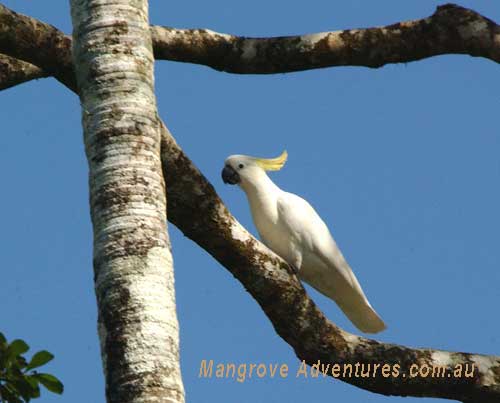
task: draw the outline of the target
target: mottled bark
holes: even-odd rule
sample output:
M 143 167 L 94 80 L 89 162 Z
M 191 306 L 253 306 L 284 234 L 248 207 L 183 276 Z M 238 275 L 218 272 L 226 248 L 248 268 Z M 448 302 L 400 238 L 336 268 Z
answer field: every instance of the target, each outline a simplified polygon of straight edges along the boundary
M 31 80 L 41 78 L 47 77 L 50 75 L 41 69 L 31 64 L 12 57 L 0 54 L 0 90 L 6 89 Z
M 437 8 L 433 15 L 424 19 L 396 23 L 388 26 L 327 32 L 298 36 L 267 38 L 247 38 L 200 29 L 183 29 L 155 26 L 151 27 L 155 58 L 206 65 L 221 71 L 243 74 L 266 74 L 296 71 L 335 66 L 354 66 L 379 67 L 391 63 L 404 63 L 444 54 L 465 54 L 489 59 L 500 64 L 500 25 L 472 10 L 451 4 Z M 71 86 L 72 65 L 63 63 L 67 59 L 63 53 L 69 52 L 71 39 L 51 26 L 12 11 L 0 4 L 0 49 L 6 54 L 39 66 L 45 64 L 46 70 L 66 85 Z M 24 44 L 20 47 L 13 46 L 17 39 Z
M 335 66 L 363 66 L 377 68 L 389 63 L 404 63 L 444 54 L 465 54 L 487 58 L 498 63 L 500 59 L 500 27 L 493 21 L 472 10 L 450 4 L 438 8 L 432 16 L 424 19 L 402 22 L 383 27 L 378 27 L 363 29 L 352 29 L 297 36 L 266 38 L 249 38 L 219 33 L 204 29 L 180 29 L 152 26 L 152 33 L 156 58 L 207 65 L 217 70 L 233 73 L 248 74 L 267 74 L 288 72 Z
M 283 261 L 250 235 L 230 214 L 211 185 L 203 176 L 175 142 L 167 129 L 162 127 L 161 155 L 168 196 L 168 219 L 177 226 L 190 238 L 206 250 L 234 275 L 258 302 L 272 323 L 277 332 L 295 351 L 298 358 L 312 365 L 318 361 L 342 363 L 380 363 L 397 364 L 401 366 L 401 373 L 408 372 L 410 364 L 425 365 L 439 365 L 450 369 L 459 364 L 475 364 L 474 375 L 470 378 L 400 377 L 342 378 L 347 382 L 368 390 L 387 395 L 440 397 L 470 402 L 500 402 L 500 358 L 498 357 L 424 349 L 414 349 L 403 346 L 377 342 L 347 333 L 328 321 L 308 296 L 298 279 Z M 66 72 L 62 75 L 71 90 L 74 80 Z M 67 65 L 64 54 L 59 56 L 61 65 Z M 26 53 L 27 61 L 32 61 Z
M 73 66 L 71 58 L 71 46 L 72 42 L 71 37 L 66 35 L 52 26 L 30 17 L 15 12 L 0 4 L 0 53 L 28 62 L 38 67 L 43 66 L 43 70 L 66 85 L 69 80 L 74 81 L 74 75 Z
M 176 314 L 173 265 L 166 223 L 166 197 L 160 157 L 160 128 L 154 92 L 153 57 L 148 21 L 148 1 L 110 0 L 71 0 L 74 40 L 73 55 L 81 104 L 85 146 L 89 165 L 90 203 L 94 237 L 94 268 L 95 288 L 98 306 L 98 326 L 106 383 L 106 395 L 108 403 L 184 402 L 184 394 L 180 372 L 179 349 L 179 332 Z

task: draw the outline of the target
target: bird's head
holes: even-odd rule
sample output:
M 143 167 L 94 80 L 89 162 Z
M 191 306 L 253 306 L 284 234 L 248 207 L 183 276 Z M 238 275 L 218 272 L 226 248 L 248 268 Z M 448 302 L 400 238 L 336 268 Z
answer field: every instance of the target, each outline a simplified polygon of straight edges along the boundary
M 287 159 L 287 152 L 283 151 L 281 155 L 275 158 L 266 159 L 242 155 L 234 155 L 230 156 L 225 160 L 225 164 L 221 174 L 224 183 L 233 185 L 237 184 L 243 186 L 247 183 L 255 181 L 265 173 L 265 171 L 273 171 L 280 170 L 284 165 Z

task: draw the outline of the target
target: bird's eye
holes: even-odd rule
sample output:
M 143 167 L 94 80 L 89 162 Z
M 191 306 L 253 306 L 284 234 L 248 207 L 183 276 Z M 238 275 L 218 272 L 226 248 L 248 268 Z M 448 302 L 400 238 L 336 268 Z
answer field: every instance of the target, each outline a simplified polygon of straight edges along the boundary
M 245 168 L 244 167 L 244 165 L 243 164 L 239 164 L 239 169 Z

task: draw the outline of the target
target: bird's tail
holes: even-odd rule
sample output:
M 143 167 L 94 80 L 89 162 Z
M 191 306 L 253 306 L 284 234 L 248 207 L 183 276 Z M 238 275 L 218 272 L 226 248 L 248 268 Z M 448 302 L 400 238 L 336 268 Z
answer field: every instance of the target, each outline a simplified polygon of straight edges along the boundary
M 386 329 L 386 325 L 366 299 L 365 297 L 363 301 L 359 301 L 352 303 L 348 300 L 336 301 L 339 306 L 352 323 L 360 330 L 365 333 L 377 333 Z
M 352 323 L 360 330 L 365 333 L 377 333 L 386 329 L 386 325 L 370 304 L 363 291 L 356 277 L 348 265 L 344 263 L 345 266 L 341 269 L 320 270 L 313 273 L 305 271 L 299 272 L 301 278 L 321 293 L 335 301 Z

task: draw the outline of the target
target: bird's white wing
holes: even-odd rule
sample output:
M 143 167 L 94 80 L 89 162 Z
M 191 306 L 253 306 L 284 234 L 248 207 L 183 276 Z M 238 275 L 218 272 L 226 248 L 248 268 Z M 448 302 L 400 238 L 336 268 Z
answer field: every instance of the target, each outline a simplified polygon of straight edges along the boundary
M 301 278 L 323 294 L 334 300 L 354 324 L 361 330 L 368 333 L 375 333 L 385 329 L 385 324 L 371 306 L 366 297 L 356 277 L 333 239 L 327 226 L 308 202 L 294 194 L 284 192 L 278 201 L 279 224 L 287 229 L 294 239 L 294 244 L 297 250 L 294 255 L 301 254 L 301 265 L 299 273 Z

